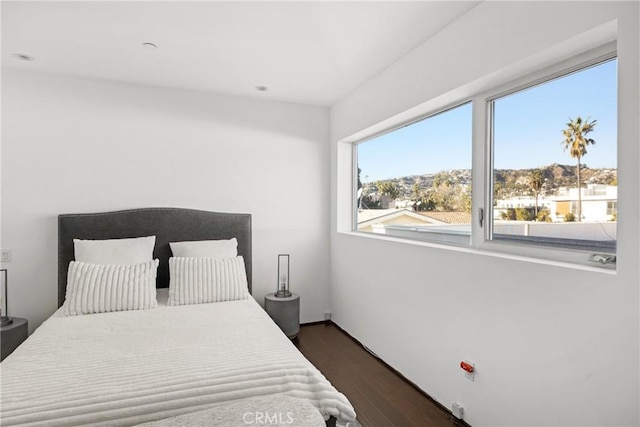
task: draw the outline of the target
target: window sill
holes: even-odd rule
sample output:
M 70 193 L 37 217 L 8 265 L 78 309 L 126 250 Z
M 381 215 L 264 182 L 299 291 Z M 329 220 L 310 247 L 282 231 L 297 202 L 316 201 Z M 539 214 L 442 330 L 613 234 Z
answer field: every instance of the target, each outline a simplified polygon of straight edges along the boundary
M 592 262 L 586 261 L 587 253 L 584 254 L 585 261 L 582 263 L 551 259 L 519 254 L 513 254 L 513 250 L 516 245 L 509 245 L 493 242 L 486 243 L 487 248 L 475 248 L 471 246 L 466 246 L 451 244 L 442 244 L 420 240 L 407 239 L 366 232 L 352 231 L 337 231 L 340 235 L 371 239 L 439 249 L 477 255 L 538 264 L 611 275 L 617 275 L 617 270 L 615 266 L 600 265 Z M 549 251 L 546 248 L 541 250 Z

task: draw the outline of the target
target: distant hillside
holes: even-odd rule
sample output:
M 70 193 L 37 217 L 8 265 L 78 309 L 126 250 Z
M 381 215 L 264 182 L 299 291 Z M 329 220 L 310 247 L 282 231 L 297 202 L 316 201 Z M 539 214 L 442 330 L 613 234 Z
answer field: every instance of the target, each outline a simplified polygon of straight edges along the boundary
M 518 183 L 527 184 L 527 178 L 534 170 L 541 170 L 545 179 L 547 180 L 547 187 L 555 188 L 571 186 L 575 186 L 577 182 L 576 171 L 576 166 L 572 165 L 566 165 L 552 164 L 547 166 L 539 168 L 517 170 L 505 169 L 497 170 L 495 176 L 495 182 L 504 184 L 506 186 Z M 617 184 L 617 169 L 601 168 L 589 168 L 586 166 L 581 166 L 581 181 L 584 183 L 607 184 Z
M 577 182 L 575 165 L 560 165 L 556 163 L 539 168 L 523 169 L 500 169 L 495 171 L 494 183 L 497 198 L 503 198 L 529 194 L 528 177 L 534 170 L 541 170 L 546 181 L 545 190 L 546 194 L 554 194 L 558 188 L 575 186 Z M 415 183 L 422 192 L 434 188 L 434 182 L 438 184 L 447 181 L 458 186 L 467 186 L 471 184 L 471 170 L 467 169 L 444 171 L 433 174 L 427 174 L 401 177 L 385 180 L 381 182 L 394 182 L 400 190 L 400 197 L 411 197 Z M 617 185 L 617 169 L 609 168 L 593 168 L 583 165 L 581 169 L 581 180 L 583 185 L 589 183 L 613 185 Z M 364 194 L 375 194 L 377 190 L 375 182 L 363 183 Z
M 528 177 L 534 170 L 541 170 L 546 182 L 542 194 L 552 195 L 556 193 L 557 189 L 563 187 L 575 187 L 577 184 L 576 167 L 572 165 L 566 165 L 552 164 L 547 166 L 535 169 L 511 170 L 497 170 L 494 179 L 495 195 L 496 199 L 501 199 L 516 196 L 532 194 L 529 185 Z M 617 169 L 605 168 L 590 168 L 584 165 L 581 169 L 581 181 L 583 185 L 591 183 L 594 184 L 617 185 Z

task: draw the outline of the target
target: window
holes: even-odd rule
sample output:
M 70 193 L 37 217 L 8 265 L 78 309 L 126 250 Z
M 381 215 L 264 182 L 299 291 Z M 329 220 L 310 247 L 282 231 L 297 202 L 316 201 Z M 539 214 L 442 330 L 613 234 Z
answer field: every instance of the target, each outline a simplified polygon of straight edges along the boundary
M 599 249 L 616 252 L 617 162 L 617 59 L 610 59 L 539 84 L 490 100 L 493 198 L 492 226 L 489 238 L 494 240 L 589 250 Z M 518 205 L 514 210 L 504 206 Z
M 357 172 L 356 231 L 420 240 L 445 241 L 450 243 L 469 244 L 471 232 L 471 181 L 472 107 L 470 102 L 419 120 L 356 144 Z
M 441 97 L 457 107 L 437 109 L 439 100 L 430 100 L 418 108 L 434 112 L 412 120 L 405 120 L 403 125 L 384 129 L 386 121 L 347 139 L 337 158 L 350 159 L 338 169 L 353 185 L 338 203 L 339 210 L 350 213 L 338 227 L 363 233 L 470 247 L 475 250 L 594 266 L 589 260 L 593 253 L 615 255 L 617 244 L 617 62 L 614 43 L 609 43 L 480 93 L 466 93 L 463 88 Z M 597 265 L 613 269 L 616 265 Z

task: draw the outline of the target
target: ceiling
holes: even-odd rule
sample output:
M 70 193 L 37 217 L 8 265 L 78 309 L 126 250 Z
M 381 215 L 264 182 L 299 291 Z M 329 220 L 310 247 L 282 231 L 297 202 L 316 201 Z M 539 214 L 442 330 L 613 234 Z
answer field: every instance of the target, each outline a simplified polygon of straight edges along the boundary
M 212 1 L 178 2 L 150 1 L 130 2 L 126 1 L 96 2 L 86 1 L 60 2 L 2 1 L 2 67 L 165 87 L 179 88 L 323 106 L 330 106 L 380 72 L 479 3 L 458 1 L 388 2 L 274 2 Z M 31 56 L 31 61 L 20 60 L 16 54 Z M 157 49 L 145 48 L 142 43 L 154 43 Z M 259 92 L 255 86 L 268 86 L 268 91 Z

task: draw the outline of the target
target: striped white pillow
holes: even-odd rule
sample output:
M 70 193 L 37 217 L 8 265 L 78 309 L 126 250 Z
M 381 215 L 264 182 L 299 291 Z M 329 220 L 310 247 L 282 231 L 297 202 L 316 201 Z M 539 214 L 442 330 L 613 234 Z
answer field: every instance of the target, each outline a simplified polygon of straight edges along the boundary
M 156 294 L 156 278 L 159 261 L 155 259 L 144 263 L 129 265 L 100 265 L 75 261 L 70 262 L 68 271 L 66 295 L 63 311 L 64 316 L 130 310 L 139 310 L 157 307 Z
M 247 299 L 249 295 L 247 279 L 244 261 L 242 256 L 231 258 L 207 258 L 173 257 L 169 259 L 170 280 L 168 306 L 228 301 L 234 300 Z

